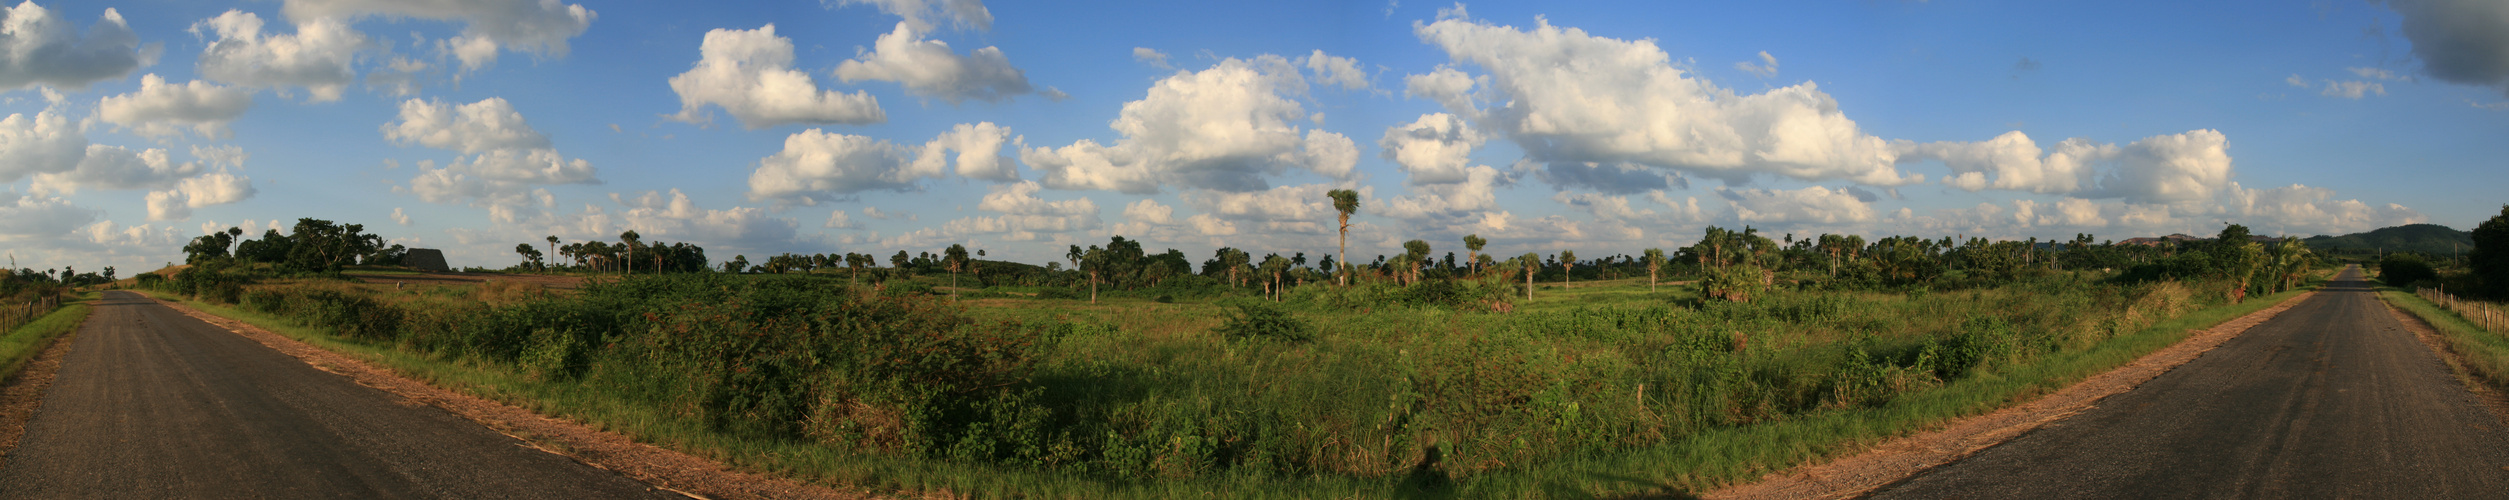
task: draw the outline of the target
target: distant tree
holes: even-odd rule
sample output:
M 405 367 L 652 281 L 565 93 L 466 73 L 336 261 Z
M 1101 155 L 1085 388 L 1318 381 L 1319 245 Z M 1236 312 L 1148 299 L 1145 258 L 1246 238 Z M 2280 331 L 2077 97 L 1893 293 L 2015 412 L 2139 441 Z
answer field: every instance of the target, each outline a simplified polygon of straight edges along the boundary
M 745 255 L 737 255 L 731 261 L 724 263 L 724 272 L 729 273 L 741 273 L 745 272 L 751 267 Z
M 1282 298 L 1282 274 L 1291 267 L 1289 260 L 1276 254 L 1267 254 L 1261 263 L 1260 270 L 1271 277 L 1266 285 L 1266 293 L 1277 302 Z
M 1557 255 L 1563 268 L 1563 279 L 1564 287 L 1569 283 L 1573 282 L 1573 267 L 1575 267 L 1577 260 L 1572 250 L 1564 250 Z
M 1402 257 L 1402 262 L 1406 267 L 1407 282 L 1415 284 L 1419 282 L 1419 270 L 1421 263 L 1429 258 L 1432 250 L 1429 244 L 1423 240 L 1411 240 L 1402 244 L 1407 251 Z
M 1649 248 L 1644 250 L 1644 260 L 1649 273 L 1650 293 L 1657 291 L 1658 273 L 1665 260 L 1665 253 L 1659 248 Z
M 1484 249 L 1488 241 L 1484 238 L 1480 237 L 1476 234 L 1469 234 L 1461 238 L 1468 250 L 1467 263 L 1475 274 L 1479 272 L 1479 252 Z
M 554 235 L 550 235 L 545 238 L 549 246 L 549 252 L 550 260 L 555 261 L 563 254 L 559 254 L 557 250 L 557 245 L 559 242 L 559 238 Z
M 2509 205 L 2504 205 L 2499 214 L 2478 225 L 2471 233 L 2474 247 L 2468 255 L 2468 265 L 2475 278 L 2495 297 L 2509 297 Z
M 2417 254 L 2403 253 L 2395 253 L 2386 255 L 2378 264 L 2380 280 L 2394 287 L 2409 287 L 2423 281 L 2436 280 L 2438 276 L 2433 267 Z
M 1541 267 L 1543 258 L 1539 254 L 1529 252 L 1516 259 L 1518 265 L 1524 273 L 1526 282 L 1526 298 L 1529 302 L 1533 298 L 1534 276 Z
M 1327 193 L 1339 215 L 1339 251 L 1342 262 L 1347 262 L 1347 235 L 1349 228 L 1349 219 L 1360 207 L 1359 195 L 1355 191 L 1347 189 L 1334 189 Z M 1335 275 L 1340 277 L 1342 286 L 1348 286 L 1349 280 L 1345 273 L 1335 269 Z
M 625 266 L 623 271 L 627 274 L 632 274 L 635 251 L 640 243 L 641 237 L 638 233 L 631 229 L 621 233 L 619 237 L 624 246 L 624 250 L 627 255 L 622 261 Z
M 969 259 L 969 252 L 962 244 L 954 244 L 944 250 L 944 267 L 952 273 L 952 297 L 956 297 L 957 275 L 966 265 Z
M 1109 254 L 1094 245 L 1087 248 L 1079 262 L 1082 269 L 1087 273 L 1091 289 L 1090 295 L 1092 305 L 1098 302 L 1098 288 L 1099 278 Z
M 907 251 L 901 250 L 889 258 L 893 268 L 902 273 L 907 271 L 912 259 Z
M 523 268 L 528 269 L 542 269 L 546 267 L 541 263 L 543 254 L 536 248 L 526 243 L 520 243 L 514 250 L 524 258 Z

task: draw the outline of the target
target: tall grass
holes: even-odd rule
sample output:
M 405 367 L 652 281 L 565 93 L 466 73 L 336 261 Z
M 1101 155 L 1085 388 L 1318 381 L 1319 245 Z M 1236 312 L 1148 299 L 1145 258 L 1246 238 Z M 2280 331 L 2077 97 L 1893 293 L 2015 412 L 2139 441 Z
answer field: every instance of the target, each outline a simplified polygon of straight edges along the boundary
M 91 308 L 88 303 L 96 298 L 96 292 L 87 292 L 78 299 L 49 312 L 22 326 L 0 333 L 0 382 L 14 377 L 33 358 L 60 336 L 76 329 L 90 313 Z
M 1173 303 L 1118 298 L 1096 305 L 1067 300 L 981 299 L 954 305 L 938 298 L 866 293 L 827 279 L 685 275 L 594 284 L 573 295 L 439 288 L 390 291 L 333 282 L 247 286 L 237 295 L 242 309 L 325 331 L 389 364 L 745 466 L 862 487 L 1058 497 L 1170 497 L 1190 492 L 1292 497 L 1446 493 L 1501 497 L 1707 489 L 1839 452 L 1946 418 L 1985 411 L 2118 365 L 2182 337 L 2186 330 L 2271 304 L 2271 298 L 2224 309 L 2218 283 L 2105 284 L 2057 276 L 1986 289 L 1898 294 L 1843 292 L 1774 292 L 1751 304 L 1698 302 L 1695 292 L 1635 293 L 1612 286 L 1549 291 L 1513 314 L 1478 312 L 1513 295 L 1500 284 L 1464 282 L 1434 293 L 1317 286 L 1294 288 L 1280 305 Z

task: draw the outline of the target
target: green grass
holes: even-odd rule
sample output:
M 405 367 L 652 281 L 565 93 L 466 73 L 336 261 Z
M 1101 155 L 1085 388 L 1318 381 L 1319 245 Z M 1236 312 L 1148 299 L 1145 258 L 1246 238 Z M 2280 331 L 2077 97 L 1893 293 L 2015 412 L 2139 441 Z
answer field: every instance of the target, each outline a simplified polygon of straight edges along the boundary
M 1123 296 L 1100 300 L 969 299 L 952 306 L 977 319 L 1070 325 L 1035 348 L 1034 399 L 1014 400 L 1071 419 L 1056 427 L 1088 433 L 1089 461 L 1056 467 L 899 456 L 787 437 L 725 431 L 669 399 L 672 386 L 626 368 L 595 368 L 578 380 L 550 382 L 517 364 L 421 353 L 404 342 L 346 339 L 284 319 L 207 303 L 194 306 L 381 365 L 429 383 L 577 420 L 746 469 L 877 491 L 946 491 L 983 496 L 1079 498 L 1464 496 L 1514 498 L 1704 491 L 1847 453 L 1961 416 L 1978 414 L 2055 390 L 2183 339 L 2186 334 L 2269 306 L 2300 291 L 2207 308 L 2220 298 L 2175 284 L 2125 288 L 2059 281 L 1983 290 L 1910 293 L 1812 292 L 1777 294 L 1752 305 L 1697 304 L 1696 287 L 1667 285 L 1651 293 L 1640 278 L 1577 283 L 1566 289 L 1541 289 L 1508 314 L 1397 306 L 1336 309 L 1290 303 L 1287 309 L 1320 332 L 1309 343 L 1232 340 L 1213 333 L 1231 299 L 1160 302 Z M 1969 337 L 2038 344 L 1996 350 L 1970 374 L 1953 374 L 1924 356 Z M 374 292 L 390 301 L 452 304 L 474 294 Z M 1238 444 L 1233 453 L 1195 452 L 1207 440 Z M 1433 448 L 1444 457 L 1435 467 L 1418 466 Z
M 2410 292 L 2391 287 L 2381 286 L 2379 294 L 2385 301 L 2422 319 L 2436 330 L 2455 359 L 2452 365 L 2463 371 L 2462 375 L 2500 389 L 2509 389 L 2509 337 L 2484 331 L 2472 322 L 2461 316 Z
M 0 336 L 0 380 L 6 380 L 16 375 L 24 365 L 62 335 L 75 330 L 91 312 L 91 306 L 87 303 L 99 297 L 97 292 L 87 292 L 34 322 L 28 324 Z

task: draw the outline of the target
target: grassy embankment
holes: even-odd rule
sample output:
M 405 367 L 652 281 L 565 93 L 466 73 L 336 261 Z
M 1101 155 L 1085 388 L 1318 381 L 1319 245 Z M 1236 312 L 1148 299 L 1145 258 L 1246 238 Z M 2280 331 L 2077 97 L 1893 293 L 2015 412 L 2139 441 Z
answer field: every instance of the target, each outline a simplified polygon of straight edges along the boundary
M 2500 390 L 2509 390 L 2509 336 L 2485 331 L 2471 321 L 2409 291 L 2389 286 L 2380 286 L 2378 293 L 2386 302 L 2418 317 L 2435 329 L 2453 359 L 2451 363 L 2469 383 L 2483 383 Z
M 330 282 L 254 285 L 237 305 L 192 304 L 446 386 L 587 422 L 743 467 L 861 488 L 1054 497 L 1169 497 L 1215 493 L 1244 497 L 1388 496 L 1421 493 L 1507 498 L 1704 490 L 1860 449 L 1867 445 L 2043 394 L 2175 342 L 2185 334 L 2272 305 L 2298 291 L 2227 305 L 2210 284 L 2105 285 L 2061 275 L 1992 289 L 1906 293 L 1786 292 L 1749 304 L 1696 303 L 1696 288 L 1669 286 L 1651 293 L 1635 279 L 1542 289 L 1507 314 L 1393 305 L 1344 309 L 1292 303 L 1285 310 L 1313 328 L 1301 337 L 1233 338 L 1212 332 L 1233 310 L 1221 302 L 1108 300 L 873 298 L 808 280 L 695 277 L 601 285 L 551 299 L 508 287 L 375 287 Z
M 88 303 L 98 297 L 97 292 L 87 292 L 33 322 L 8 332 L 0 332 L 0 380 L 6 380 L 14 376 L 33 358 L 61 336 L 76 329 L 88 315 L 91 309 Z

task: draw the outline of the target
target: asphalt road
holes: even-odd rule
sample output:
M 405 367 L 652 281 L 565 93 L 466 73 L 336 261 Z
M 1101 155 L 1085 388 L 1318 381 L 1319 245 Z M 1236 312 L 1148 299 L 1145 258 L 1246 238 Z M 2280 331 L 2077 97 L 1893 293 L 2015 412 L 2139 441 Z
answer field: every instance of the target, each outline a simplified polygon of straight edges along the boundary
M 1877 491 L 1871 498 L 2023 498 L 2036 500 L 2078 498 L 2509 498 L 2509 435 L 2502 422 L 2450 374 L 2450 369 L 2387 312 L 2356 270 L 2347 270 L 2320 293 L 2198 358 L 2135 389 L 2099 402 L 2097 407 L 1992 448 Z
M 107 292 L 84 325 L 19 445 L 0 469 L 0 498 L 678 498 L 622 476 L 543 451 L 442 410 L 361 385 L 129 292 Z

